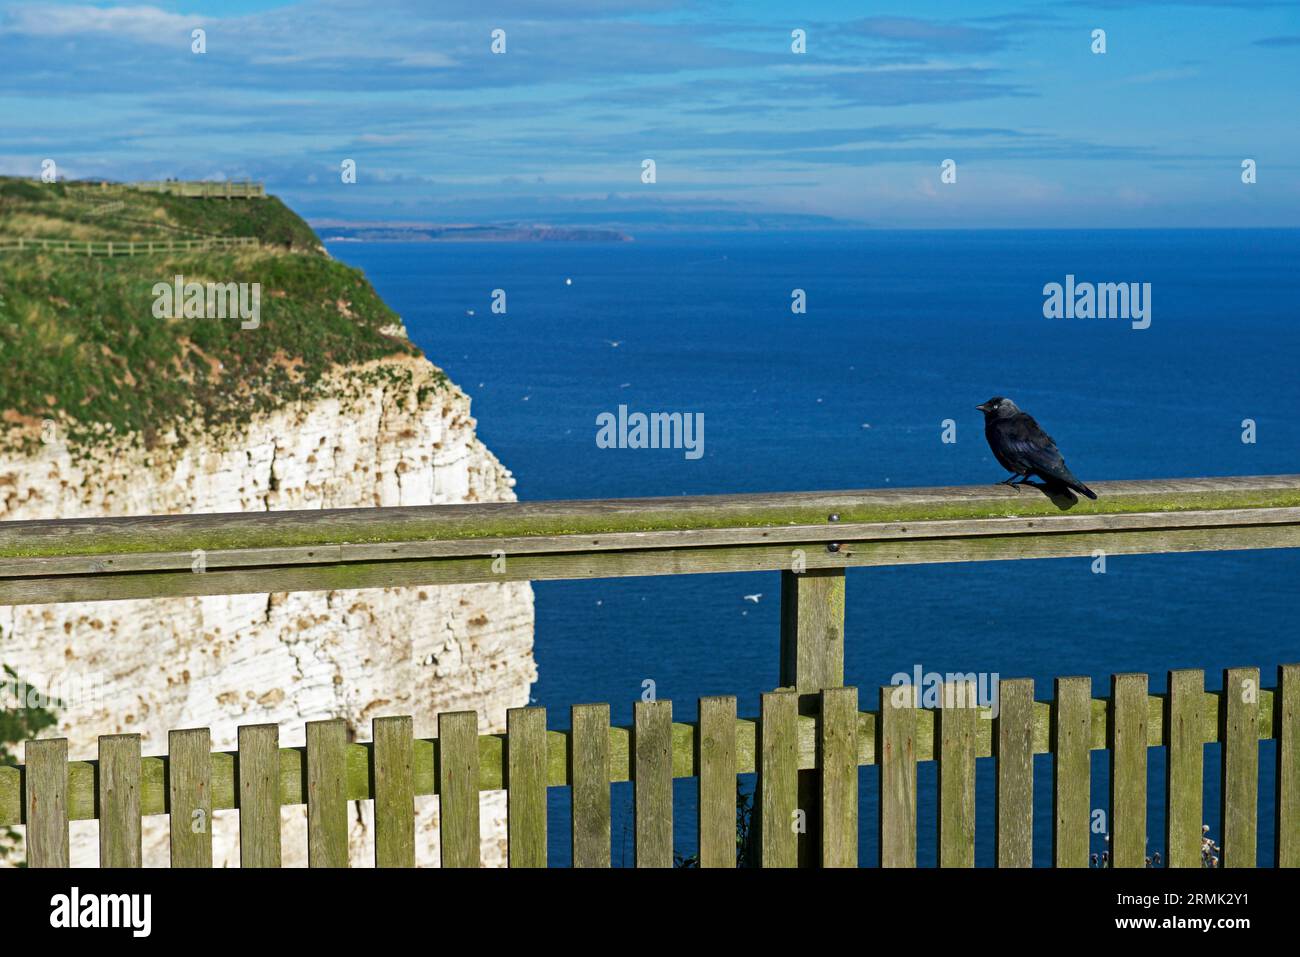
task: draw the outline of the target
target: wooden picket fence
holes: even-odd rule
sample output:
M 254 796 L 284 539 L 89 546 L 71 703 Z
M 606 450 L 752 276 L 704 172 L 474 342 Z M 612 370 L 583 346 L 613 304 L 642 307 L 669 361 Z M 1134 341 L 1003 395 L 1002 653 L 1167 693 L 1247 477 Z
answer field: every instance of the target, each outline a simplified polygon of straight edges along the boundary
M 608 704 L 574 705 L 569 731 L 548 731 L 544 708 L 511 709 L 506 734 L 479 734 L 476 712 L 441 713 L 435 739 L 415 739 L 410 716 L 375 718 L 370 743 L 351 743 L 342 719 L 307 723 L 305 748 L 281 748 L 276 725 L 241 726 L 237 752 L 211 752 L 208 729 L 172 730 L 166 756 L 142 758 L 140 735 L 101 736 L 97 761 L 69 762 L 66 738 L 27 741 L 24 766 L 0 766 L 0 825 L 25 825 L 27 860 L 34 868 L 69 864 L 69 820 L 99 818 L 101 866 L 140 867 L 142 815 L 170 814 L 172 866 L 212 866 L 211 827 L 194 827 L 219 809 L 238 808 L 242 866 L 277 867 L 281 862 L 280 806 L 307 804 L 309 865 L 348 866 L 348 801 L 375 801 L 374 861 L 379 867 L 415 865 L 415 796 L 439 795 L 441 862 L 448 868 L 480 864 L 479 791 L 504 789 L 508 795 L 508 852 L 510 867 L 547 866 L 547 788 L 572 788 L 572 860 L 577 868 L 611 865 L 611 782 L 634 783 L 635 861 L 638 868 L 673 866 L 673 778 L 698 778 L 699 864 L 729 868 L 737 865 L 736 775 L 757 772 L 756 841 L 761 867 L 797 866 L 806 854 L 825 867 L 859 865 L 859 765 L 879 766 L 879 864 L 907 868 L 917 865 L 917 763 L 935 760 L 938 770 L 937 847 L 940 867 L 970 867 L 975 863 L 975 770 L 978 757 L 996 762 L 996 863 L 1003 868 L 1033 865 L 1033 755 L 1054 755 L 1053 863 L 1060 868 L 1090 864 L 1090 751 L 1110 752 L 1110 856 L 1115 867 L 1142 867 L 1147 862 L 1148 748 L 1166 748 L 1166 863 L 1177 868 L 1202 866 L 1203 744 L 1222 745 L 1220 832 L 1223 866 L 1255 865 L 1260 740 L 1276 740 L 1275 864 L 1300 867 L 1300 664 L 1279 666 L 1276 689 L 1261 689 L 1258 668 L 1227 669 L 1220 692 L 1205 692 L 1202 670 L 1170 671 L 1167 694 L 1150 695 L 1147 674 L 1113 675 L 1108 699 L 1092 699 L 1089 677 L 1057 678 L 1052 701 L 1036 702 L 1031 679 L 1000 681 L 996 713 L 975 704 L 974 683 L 946 683 L 937 708 L 917 707 L 917 688 L 884 686 L 876 712 L 859 712 L 857 688 L 839 687 L 804 696 L 789 688 L 763 695 L 758 719 L 738 719 L 735 697 L 701 698 L 697 723 L 674 723 L 669 700 L 637 702 L 632 727 L 611 727 Z M 803 834 L 793 825 L 801 813 L 811 827 Z
M 101 257 L 129 256 L 211 249 L 242 249 L 257 248 L 260 244 L 256 237 L 215 237 L 187 240 L 143 240 L 137 241 L 115 240 L 79 241 L 60 239 L 42 239 L 22 237 L 0 237 L 0 250 L 32 250 Z

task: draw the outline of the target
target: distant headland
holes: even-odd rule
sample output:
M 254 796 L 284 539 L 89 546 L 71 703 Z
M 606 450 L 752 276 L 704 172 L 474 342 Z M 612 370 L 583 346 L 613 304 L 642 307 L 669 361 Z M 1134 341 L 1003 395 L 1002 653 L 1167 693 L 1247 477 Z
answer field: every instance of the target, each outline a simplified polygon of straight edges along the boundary
M 337 223 L 322 221 L 313 224 L 325 241 L 390 242 L 462 242 L 473 241 L 496 242 L 631 242 L 633 237 L 617 229 L 583 226 L 446 224 L 366 223 Z

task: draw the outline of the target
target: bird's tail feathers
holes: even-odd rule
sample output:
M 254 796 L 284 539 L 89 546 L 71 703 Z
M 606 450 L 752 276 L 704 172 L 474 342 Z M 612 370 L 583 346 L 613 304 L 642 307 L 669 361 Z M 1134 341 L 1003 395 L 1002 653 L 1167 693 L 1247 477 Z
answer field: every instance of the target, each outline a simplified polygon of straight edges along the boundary
M 1044 481 L 1050 491 L 1055 490 L 1069 489 L 1080 493 L 1090 499 L 1095 500 L 1099 497 L 1092 490 L 1082 483 L 1072 477 L 1068 479 L 1058 478 L 1054 478 Z

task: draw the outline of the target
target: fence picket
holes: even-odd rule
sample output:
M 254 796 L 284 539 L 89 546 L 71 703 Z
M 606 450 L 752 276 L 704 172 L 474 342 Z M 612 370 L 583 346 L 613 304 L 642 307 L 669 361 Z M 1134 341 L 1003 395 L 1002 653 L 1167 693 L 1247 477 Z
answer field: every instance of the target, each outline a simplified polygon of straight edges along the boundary
M 308 811 L 308 858 L 310 867 L 346 867 L 348 863 L 348 846 L 346 792 L 346 764 L 347 724 L 342 718 L 308 722 L 306 726 L 307 801 Z
M 798 743 L 797 734 L 798 694 L 787 690 L 762 694 L 761 701 L 757 756 L 758 785 L 756 806 L 759 822 L 759 848 L 761 867 L 798 867 L 798 833 L 794 826 L 795 815 L 798 810 Z
M 821 696 L 818 748 L 821 776 L 821 863 L 823 867 L 858 867 L 858 790 L 857 689 L 852 687 L 823 689 Z
M 507 712 L 507 741 L 508 863 L 510 867 L 544 868 L 547 862 L 547 743 L 546 712 L 544 708 L 514 708 Z
M 635 865 L 639 868 L 656 867 L 660 868 L 671 867 L 673 863 L 672 824 L 672 713 L 670 700 L 637 701 L 634 707 L 634 823 L 636 839 Z
M 25 745 L 26 779 L 25 804 L 26 820 L 27 864 L 33 868 L 65 868 L 69 866 L 70 854 L 68 800 L 68 742 L 65 738 L 28 740 Z
M 475 711 L 442 713 L 438 717 L 438 761 L 439 773 L 441 864 L 444 868 L 475 868 L 480 866 L 479 772 L 477 715 Z
M 1172 868 L 1201 867 L 1202 827 L 1203 822 L 1202 799 L 1204 764 L 1204 671 L 1195 669 L 1169 671 L 1166 704 L 1166 865 Z
M 1300 664 L 1286 664 L 1278 667 L 1274 704 L 1273 734 L 1276 741 L 1275 806 L 1275 867 L 1300 867 Z
M 1032 867 L 1033 773 L 1033 711 L 1034 699 L 1032 678 L 1000 681 L 996 725 L 997 787 L 995 791 L 997 867 Z
M 1055 682 L 1055 703 L 1051 733 L 1053 756 L 1053 859 L 1055 867 L 1088 867 L 1090 858 L 1091 776 L 1090 754 L 1091 740 L 1091 680 L 1088 676 L 1060 677 Z
M 880 867 L 915 867 L 917 859 L 916 708 L 917 687 L 910 685 L 889 685 L 880 688 L 880 709 L 876 738 L 880 793 L 879 808 L 879 831 Z
M 409 716 L 375 717 L 372 722 L 375 832 L 374 850 L 376 867 L 411 868 L 415 867 L 414 763 L 413 719 Z
M 1221 774 L 1221 825 L 1222 867 L 1256 867 L 1256 838 L 1259 756 L 1259 671 L 1256 667 L 1224 670 L 1220 736 L 1222 747 Z
M 606 703 L 571 706 L 571 731 L 569 740 L 572 793 L 571 853 L 574 867 L 585 868 L 595 867 L 608 868 L 611 864 L 610 755 L 609 732 L 609 707 Z
M 280 762 L 277 724 L 264 724 L 238 727 L 238 766 L 240 849 L 240 867 L 277 868 L 281 866 L 280 809 L 281 805 Z
M 211 868 L 213 863 L 212 844 L 211 742 L 209 728 L 170 731 L 169 736 L 167 768 L 171 866 L 178 868 Z
M 1111 684 L 1110 745 L 1111 768 L 1110 793 L 1111 837 L 1109 850 L 1112 867 L 1140 868 L 1145 866 L 1146 846 L 1148 714 L 1148 675 L 1131 673 L 1113 675 Z
M 141 743 L 139 734 L 100 735 L 98 743 L 99 860 L 102 868 L 122 867 L 137 868 L 141 866 L 142 844 L 140 794 L 141 782 Z
M 702 697 L 699 702 L 698 764 L 699 784 L 699 859 L 701 868 L 735 868 L 737 861 L 736 697 L 732 696 Z
M 973 867 L 975 842 L 975 741 L 976 723 L 979 719 L 975 682 L 946 683 L 943 688 L 942 707 L 936 712 L 938 813 L 937 818 L 938 842 L 938 863 L 940 867 Z

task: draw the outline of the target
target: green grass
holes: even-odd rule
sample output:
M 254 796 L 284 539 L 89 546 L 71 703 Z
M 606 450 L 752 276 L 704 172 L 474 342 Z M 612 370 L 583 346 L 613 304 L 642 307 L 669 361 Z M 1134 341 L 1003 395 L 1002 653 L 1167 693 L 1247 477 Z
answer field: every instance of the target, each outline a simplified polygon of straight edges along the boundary
M 121 189 L 105 190 L 90 184 L 46 184 L 0 177 L 0 236 L 34 236 L 46 234 L 32 229 L 38 223 L 59 231 L 58 238 L 105 240 L 159 240 L 213 236 L 246 236 L 259 238 L 263 243 L 283 248 L 324 252 L 313 229 L 275 197 L 257 200 L 198 199 Z M 121 202 L 124 207 L 105 214 L 99 209 L 107 203 Z
M 200 420 L 205 431 L 242 423 L 255 413 L 311 395 L 329 370 L 394 355 L 420 355 L 408 341 L 379 331 L 400 322 L 360 272 L 328 258 L 311 228 L 277 199 L 247 200 L 191 199 L 128 191 L 103 194 L 95 186 L 35 183 L 0 177 L 0 236 L 47 236 L 86 239 L 187 239 L 208 235 L 257 237 L 263 245 L 256 251 L 207 251 L 110 258 L 27 251 L 0 252 L 0 405 L 10 424 L 9 447 L 38 441 L 40 420 L 60 420 L 75 447 L 90 446 L 112 435 L 133 435 L 147 444 L 179 422 Z M 261 322 L 257 329 L 242 329 L 238 319 L 158 319 L 153 314 L 153 286 L 180 274 L 188 281 L 261 283 Z M 120 200 L 125 207 L 95 216 L 95 204 Z M 29 426 L 20 436 L 11 428 L 17 421 Z

